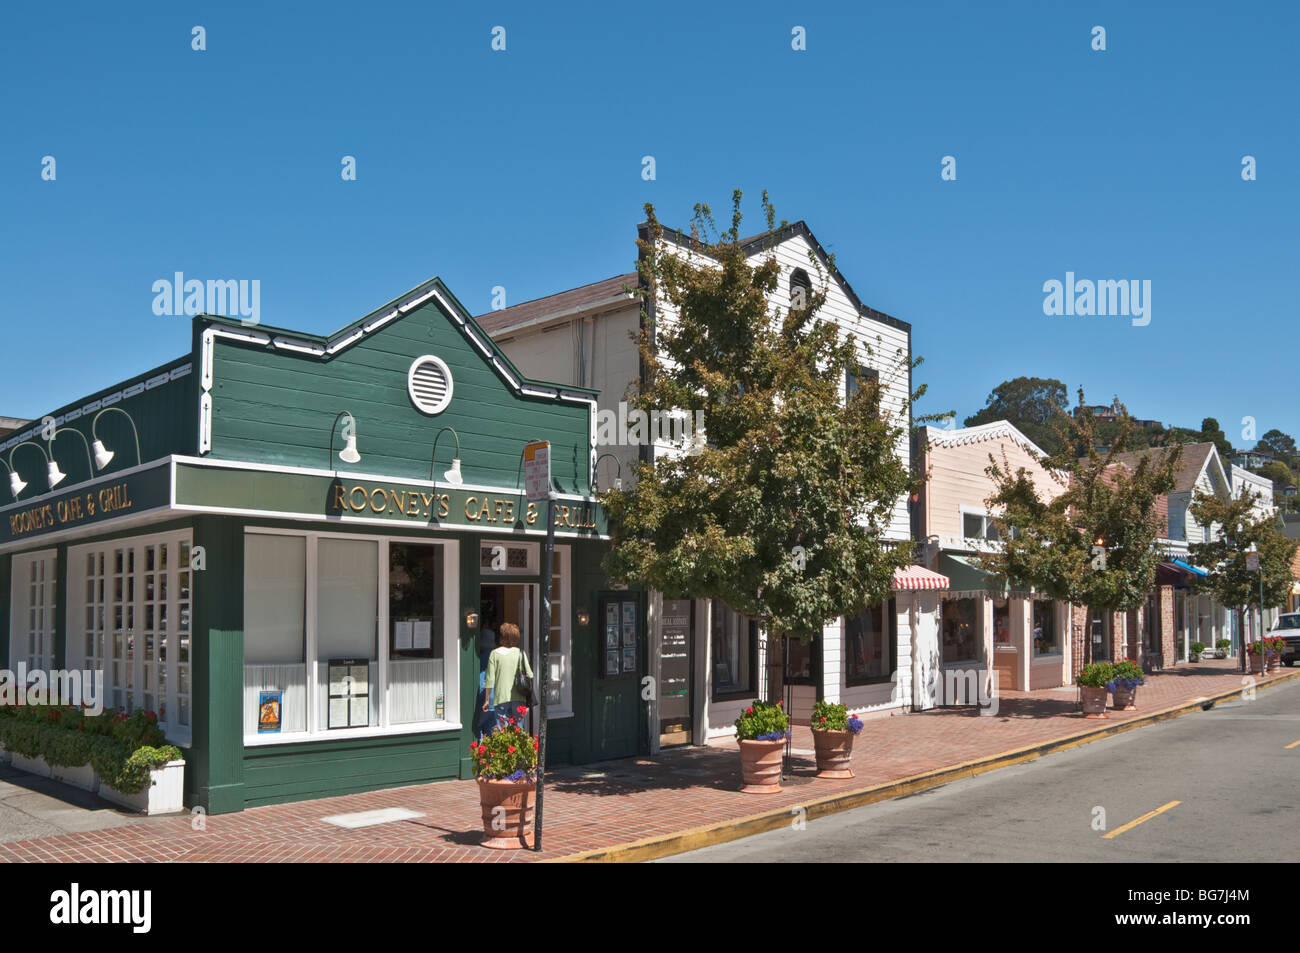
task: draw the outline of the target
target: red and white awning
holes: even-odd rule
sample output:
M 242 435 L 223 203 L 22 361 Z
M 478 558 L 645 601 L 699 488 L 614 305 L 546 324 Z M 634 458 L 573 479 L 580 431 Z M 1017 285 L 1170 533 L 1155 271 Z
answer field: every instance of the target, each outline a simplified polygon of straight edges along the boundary
M 895 569 L 892 587 L 896 590 L 937 590 L 948 589 L 950 584 L 948 577 L 920 566 L 912 565 Z

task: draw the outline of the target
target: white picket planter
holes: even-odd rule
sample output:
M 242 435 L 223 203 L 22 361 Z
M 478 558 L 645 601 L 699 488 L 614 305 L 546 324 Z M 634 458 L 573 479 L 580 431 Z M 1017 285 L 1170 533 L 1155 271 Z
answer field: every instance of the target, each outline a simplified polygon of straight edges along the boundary
M 150 815 L 173 813 L 183 811 L 183 794 L 184 760 L 177 760 L 150 770 L 150 784 L 139 793 L 125 794 L 114 789 L 101 781 L 98 792 L 100 797 L 125 807 Z
M 79 766 L 50 766 L 51 775 L 53 779 L 92 793 L 96 792 L 99 786 L 98 776 L 90 764 Z
M 12 766 L 18 769 L 43 778 L 50 778 L 52 774 L 50 765 L 40 755 L 33 759 L 15 752 L 12 755 Z

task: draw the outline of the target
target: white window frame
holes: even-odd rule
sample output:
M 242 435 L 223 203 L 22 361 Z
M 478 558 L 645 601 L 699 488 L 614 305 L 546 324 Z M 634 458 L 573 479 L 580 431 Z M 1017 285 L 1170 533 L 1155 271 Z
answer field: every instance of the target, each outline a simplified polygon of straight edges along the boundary
M 460 646 L 459 543 L 457 539 L 327 532 L 279 528 L 245 527 L 244 542 L 251 536 L 272 535 L 303 537 L 306 548 L 306 574 L 304 628 L 307 689 L 304 731 L 259 734 L 242 724 L 244 747 L 257 747 L 408 734 L 460 730 L 459 712 Z M 320 662 L 318 655 L 317 553 L 320 539 L 333 539 L 376 542 L 377 546 L 377 610 L 375 636 L 377 640 L 377 679 L 370 689 L 377 696 L 378 724 L 360 728 L 317 729 Z M 391 543 L 442 546 L 444 571 L 443 668 L 444 719 L 390 725 L 387 695 L 389 652 L 389 550 Z M 240 706 L 243 710 L 243 665 L 241 661 Z
M 560 562 L 560 596 L 557 604 L 553 599 L 551 617 L 552 629 L 558 628 L 555 624 L 558 617 L 560 634 L 559 668 L 561 674 L 559 703 L 548 707 L 548 720 L 572 717 L 573 678 L 571 620 L 573 611 L 572 600 L 572 547 L 556 545 L 555 552 Z M 556 665 L 555 653 L 551 652 L 551 665 Z
M 156 682 L 151 693 L 156 697 L 156 710 L 162 710 L 165 701 L 166 721 L 160 724 L 169 743 L 184 747 L 191 745 L 196 711 L 193 700 L 197 659 L 194 604 L 195 570 L 181 563 L 181 545 L 192 548 L 192 531 L 188 528 L 155 534 L 107 539 L 98 542 L 69 547 L 67 551 L 67 633 L 65 653 L 68 669 L 84 669 L 88 663 L 85 651 L 85 559 L 88 553 L 105 555 L 104 656 L 93 659 L 104 671 L 104 709 L 113 708 L 113 693 L 120 688 L 130 709 L 144 708 L 144 648 L 145 582 L 144 553 L 147 547 L 168 546 L 170 551 L 167 574 L 169 595 L 166 603 L 170 622 L 167 632 L 166 695 L 160 700 Z M 127 550 L 134 551 L 136 563 L 133 575 L 138 580 L 132 604 L 136 618 L 134 656 L 131 663 L 132 689 L 114 684 L 111 677 L 113 627 L 111 617 L 113 603 L 110 582 L 114 574 L 111 562 L 114 550 L 124 550 L 124 568 Z M 179 693 L 181 622 L 183 612 L 188 612 L 189 659 L 184 664 L 188 669 L 188 692 Z M 182 696 L 188 701 L 189 724 L 183 726 L 177 723 Z M 181 599 L 180 572 L 189 572 L 189 599 Z M 155 654 L 161 646 L 155 642 Z
M 55 651 L 57 599 L 57 550 L 49 549 L 13 555 L 11 563 L 11 584 L 9 642 L 9 669 L 16 673 L 19 662 L 23 662 L 29 672 L 38 669 L 49 670 L 53 668 Z M 33 606 L 30 600 L 30 579 L 31 567 L 39 564 L 43 566 L 43 578 L 38 580 L 40 590 L 36 607 L 38 620 L 37 651 L 33 656 L 28 650 L 33 634 L 28 617 Z
M 478 556 L 480 576 L 488 577 L 529 576 L 541 574 L 540 561 L 540 543 L 514 539 L 484 539 L 479 542 Z M 497 571 L 482 565 L 482 552 L 494 546 L 503 546 L 507 548 L 523 549 L 527 550 L 527 563 L 524 568 L 508 567 Z

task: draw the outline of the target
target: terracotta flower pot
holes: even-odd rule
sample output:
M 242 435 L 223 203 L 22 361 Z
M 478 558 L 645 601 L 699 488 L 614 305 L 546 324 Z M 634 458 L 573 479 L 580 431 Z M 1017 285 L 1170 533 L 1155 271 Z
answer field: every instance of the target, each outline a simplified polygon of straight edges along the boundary
M 1105 686 L 1080 686 L 1082 709 L 1086 718 L 1105 718 L 1106 705 L 1108 693 Z
M 498 849 L 519 849 L 532 846 L 534 809 L 536 785 L 536 780 L 523 780 L 515 781 L 478 778 L 482 818 L 485 834 L 482 846 Z
M 1253 653 L 1249 653 L 1250 669 L 1250 674 L 1263 674 L 1263 656 Z
M 843 779 L 855 777 L 850 765 L 854 734 L 847 729 L 842 731 L 812 730 L 818 771 L 816 777 L 826 779 Z
M 772 741 L 738 740 L 741 757 L 743 782 L 742 793 L 769 794 L 779 793 L 783 758 L 783 749 L 786 743 L 784 738 Z
M 1279 670 L 1281 665 L 1281 657 L 1280 653 L 1273 652 L 1267 654 L 1266 658 L 1267 662 L 1267 672 L 1275 672 Z
M 1111 693 L 1112 697 L 1112 705 L 1115 710 L 1132 711 L 1138 709 L 1135 704 L 1136 686 L 1129 689 L 1118 687 Z

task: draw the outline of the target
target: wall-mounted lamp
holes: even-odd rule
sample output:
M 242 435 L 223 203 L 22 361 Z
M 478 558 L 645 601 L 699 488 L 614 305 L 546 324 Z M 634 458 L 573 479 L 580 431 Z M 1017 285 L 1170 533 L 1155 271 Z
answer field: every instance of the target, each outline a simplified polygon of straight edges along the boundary
M 465 611 L 465 623 L 468 629 L 477 629 L 479 624 L 479 612 L 470 608 Z
M 34 441 L 29 440 L 17 445 L 11 450 L 9 459 L 10 479 L 11 490 L 15 499 L 28 486 L 27 482 L 22 480 L 13 467 L 13 457 L 17 450 L 24 446 L 29 445 L 33 446 L 41 452 L 47 464 L 47 474 L 49 474 L 52 466 L 57 472 L 57 467 L 52 464 L 50 457 L 44 447 Z M 61 474 L 58 479 L 63 479 Z
M 339 453 L 339 459 L 344 462 L 352 464 L 360 462 L 360 455 L 357 449 L 355 429 L 356 428 L 355 419 L 349 412 L 343 411 L 337 415 L 331 430 L 329 453 L 329 461 L 332 465 L 334 435 L 340 421 L 345 421 L 342 433 L 345 440 L 345 446 Z
M 52 489 L 66 478 L 66 474 L 61 472 L 54 457 L 54 442 L 58 435 L 65 432 L 72 432 L 81 438 L 87 454 L 88 474 L 93 477 L 94 467 L 91 461 L 91 455 L 90 444 L 79 430 L 69 427 L 57 429 L 49 441 L 49 460 L 47 468 L 47 475 L 50 488 Z
M 451 466 L 443 475 L 444 481 L 454 486 L 463 485 L 463 476 L 461 466 L 459 437 L 457 431 L 453 428 L 448 426 L 440 429 L 435 437 L 431 455 L 430 474 L 430 479 L 437 483 L 434 473 L 436 461 L 436 451 L 439 439 L 445 431 L 452 433 L 456 443 L 456 452 Z
M 27 485 L 17 475 L 15 471 L 6 463 L 0 459 L 0 464 L 3 464 L 9 472 L 11 492 L 14 500 L 16 501 L 19 493 Z
M 590 621 L 590 615 L 587 609 L 583 608 L 580 608 L 577 613 L 577 619 L 579 626 L 586 627 Z
M 598 470 L 601 460 L 607 457 L 615 460 L 617 468 L 617 475 L 614 482 L 614 489 L 622 491 L 621 462 L 617 456 L 611 452 L 607 452 L 598 456 L 596 463 L 596 481 L 597 485 L 596 489 L 599 493 L 599 485 Z
M 137 465 L 142 464 L 142 459 L 139 441 L 138 429 L 131 415 L 121 408 L 115 407 L 111 407 L 101 410 L 92 421 L 93 454 L 96 466 L 102 472 L 115 456 L 115 452 L 108 450 L 98 437 L 96 428 L 99 419 L 105 414 L 112 412 L 116 412 L 125 416 L 132 426 L 137 454 Z

